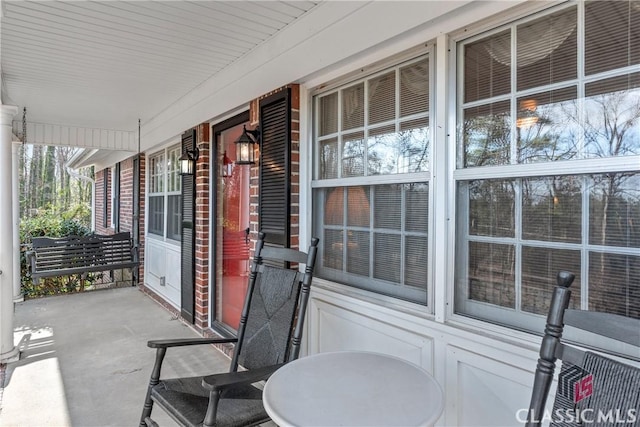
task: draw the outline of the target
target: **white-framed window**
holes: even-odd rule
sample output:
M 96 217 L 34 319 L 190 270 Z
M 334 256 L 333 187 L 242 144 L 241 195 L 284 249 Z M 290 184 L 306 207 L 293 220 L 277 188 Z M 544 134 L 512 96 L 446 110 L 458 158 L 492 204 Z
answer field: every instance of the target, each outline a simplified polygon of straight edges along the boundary
M 454 174 L 456 200 L 455 312 L 526 330 L 536 328 L 548 309 L 556 271 L 563 269 L 576 273 L 571 304 L 579 308 L 640 318 L 640 9 L 635 1 L 601 2 L 594 1 L 564 4 L 482 34 L 457 41 L 457 162 Z
M 181 205 L 181 177 L 179 173 L 179 167 L 178 160 L 181 154 L 181 145 L 176 145 L 149 156 L 149 171 L 148 222 L 147 231 L 152 234 L 179 241 L 181 237 L 181 220 L 182 216 Z
M 430 145 L 430 91 L 432 65 L 427 52 L 408 61 L 390 65 L 385 69 L 314 96 L 314 136 L 313 219 L 314 235 L 320 236 L 320 255 L 317 270 L 317 276 L 357 287 L 427 305 L 427 291 L 430 285 L 429 265 Z

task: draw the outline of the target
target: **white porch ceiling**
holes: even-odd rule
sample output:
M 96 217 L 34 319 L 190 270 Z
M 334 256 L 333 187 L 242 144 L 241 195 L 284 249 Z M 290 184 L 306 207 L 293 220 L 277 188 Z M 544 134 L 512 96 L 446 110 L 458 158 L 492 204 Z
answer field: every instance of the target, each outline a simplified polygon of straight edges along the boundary
M 145 1 L 40 1 L 2 0 L 0 47 L 2 74 L 2 103 L 26 107 L 28 121 L 50 124 L 59 124 L 104 129 L 134 131 L 137 127 L 137 120 L 149 121 L 189 92 L 259 46 L 316 6 L 321 1 Z

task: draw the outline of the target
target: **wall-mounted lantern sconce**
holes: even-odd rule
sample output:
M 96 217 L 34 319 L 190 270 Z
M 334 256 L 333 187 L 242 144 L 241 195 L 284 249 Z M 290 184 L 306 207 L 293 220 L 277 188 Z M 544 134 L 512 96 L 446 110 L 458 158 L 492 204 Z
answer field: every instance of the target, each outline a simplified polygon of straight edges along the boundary
M 224 177 L 230 177 L 232 176 L 233 168 L 233 162 L 227 155 L 226 150 L 223 155 L 223 162 L 221 170 L 221 176 Z
M 260 130 L 258 126 L 253 130 L 247 130 L 245 125 L 241 136 L 235 141 L 236 149 L 236 159 L 235 163 L 239 165 L 255 164 L 255 145 L 260 143 Z
M 188 150 L 179 158 L 180 172 L 181 175 L 194 175 L 196 162 L 199 157 L 199 150 L 196 146 L 193 150 Z

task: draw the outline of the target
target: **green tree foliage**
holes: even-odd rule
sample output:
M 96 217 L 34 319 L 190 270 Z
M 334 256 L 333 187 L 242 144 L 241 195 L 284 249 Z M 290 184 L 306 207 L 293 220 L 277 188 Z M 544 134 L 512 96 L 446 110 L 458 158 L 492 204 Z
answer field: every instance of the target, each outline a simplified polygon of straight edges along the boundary
M 90 216 L 90 211 L 86 206 L 76 205 L 72 209 L 65 211 L 50 207 L 41 210 L 37 216 L 22 219 L 20 223 L 21 257 L 21 285 L 24 298 L 31 298 L 73 292 L 83 289 L 84 284 L 77 275 L 73 276 L 44 278 L 36 285 L 31 278 L 26 261 L 26 253 L 30 248 L 31 238 L 43 236 L 52 237 L 62 237 L 72 235 L 84 236 L 89 234 L 91 230 L 85 226 L 80 218 Z M 91 284 L 92 276 L 86 281 Z

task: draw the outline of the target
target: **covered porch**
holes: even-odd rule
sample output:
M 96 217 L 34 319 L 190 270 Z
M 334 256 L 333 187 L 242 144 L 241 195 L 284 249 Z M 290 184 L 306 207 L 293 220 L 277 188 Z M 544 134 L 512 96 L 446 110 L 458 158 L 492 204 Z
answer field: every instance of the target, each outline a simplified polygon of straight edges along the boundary
M 4 387 L 0 389 L 0 424 L 4 426 L 120 426 L 137 424 L 142 408 L 147 385 L 156 352 L 145 345 L 148 339 L 198 337 L 197 333 L 169 311 L 133 287 L 128 287 L 29 300 L 16 304 L 15 323 L 15 338 L 22 353 L 20 361 L 6 365 L 2 374 Z M 189 348 L 176 348 L 167 359 L 163 370 L 169 375 L 197 375 L 228 370 L 229 358 L 214 347 L 206 345 Z M 173 421 L 160 409 L 154 415 L 161 425 L 174 425 Z

